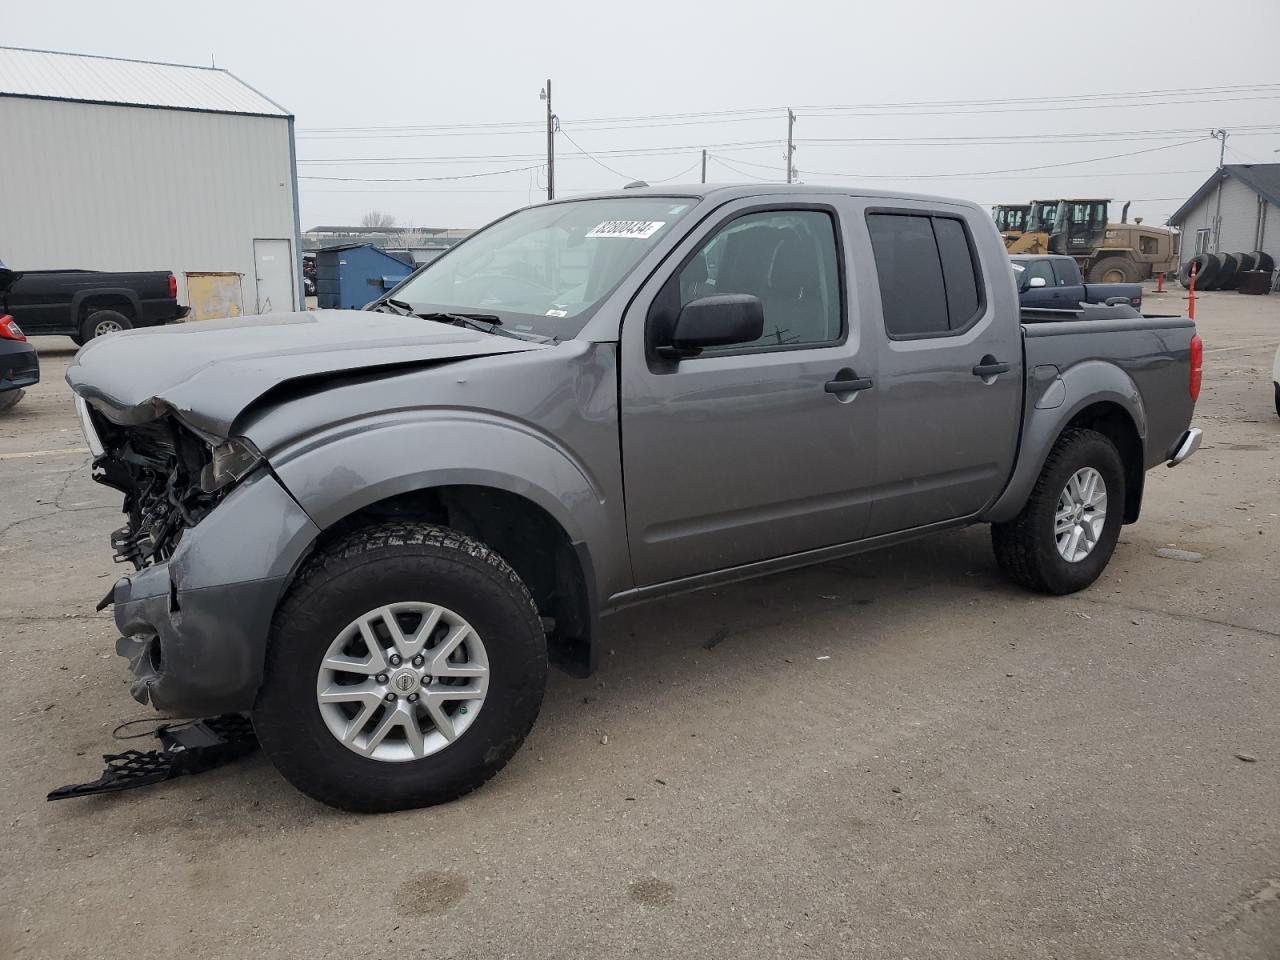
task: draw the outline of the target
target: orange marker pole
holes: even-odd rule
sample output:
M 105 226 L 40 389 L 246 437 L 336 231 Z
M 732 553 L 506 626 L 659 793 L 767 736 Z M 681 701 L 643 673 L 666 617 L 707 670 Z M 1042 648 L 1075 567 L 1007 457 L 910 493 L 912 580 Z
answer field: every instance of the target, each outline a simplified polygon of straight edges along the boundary
M 1164 293 L 1164 273 L 1160 272 L 1158 275 L 1158 280 L 1157 293 Z
M 1194 321 L 1195 317 L 1195 292 L 1196 264 L 1193 262 L 1190 273 L 1189 282 L 1189 304 L 1188 317 Z

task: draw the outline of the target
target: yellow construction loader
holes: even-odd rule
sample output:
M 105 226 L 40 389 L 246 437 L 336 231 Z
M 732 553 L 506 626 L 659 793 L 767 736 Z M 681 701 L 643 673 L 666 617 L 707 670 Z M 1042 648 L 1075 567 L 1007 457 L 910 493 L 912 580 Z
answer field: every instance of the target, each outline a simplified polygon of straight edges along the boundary
M 1124 203 L 1120 223 L 1108 223 L 1109 199 L 1061 199 L 1054 201 L 1036 201 L 1032 203 L 1021 235 L 1008 246 L 1009 253 L 1046 253 L 1068 255 L 1076 260 L 1082 273 L 1088 282 L 1138 282 L 1160 273 L 1174 273 L 1177 269 L 1174 232 L 1164 228 L 1143 226 L 1139 217 L 1130 225 L 1128 218 L 1129 203 Z

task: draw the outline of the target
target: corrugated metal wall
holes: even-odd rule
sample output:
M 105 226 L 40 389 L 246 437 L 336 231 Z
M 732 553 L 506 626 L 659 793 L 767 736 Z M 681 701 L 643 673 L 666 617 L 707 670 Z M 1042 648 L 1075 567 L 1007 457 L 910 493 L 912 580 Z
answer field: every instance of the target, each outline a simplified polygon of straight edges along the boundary
M 246 302 L 252 304 L 254 285 L 254 238 L 280 238 L 296 244 L 289 122 L 283 119 L 0 97 L 0 129 L 6 132 L 0 162 L 0 260 L 17 269 L 87 268 L 112 270 L 171 270 L 178 276 L 180 300 L 186 302 L 185 271 L 231 271 L 243 273 Z
M 1258 195 L 1251 188 L 1230 176 L 1222 184 L 1221 213 L 1221 236 L 1217 250 L 1224 253 L 1251 252 L 1256 249 L 1256 232 L 1258 224 Z M 1190 210 L 1181 224 L 1182 238 L 1181 261 L 1186 262 L 1194 254 L 1196 233 L 1200 229 L 1212 229 L 1217 206 L 1216 191 L 1211 192 Z M 1280 210 L 1274 205 L 1268 205 L 1266 230 L 1262 249 L 1280 261 Z

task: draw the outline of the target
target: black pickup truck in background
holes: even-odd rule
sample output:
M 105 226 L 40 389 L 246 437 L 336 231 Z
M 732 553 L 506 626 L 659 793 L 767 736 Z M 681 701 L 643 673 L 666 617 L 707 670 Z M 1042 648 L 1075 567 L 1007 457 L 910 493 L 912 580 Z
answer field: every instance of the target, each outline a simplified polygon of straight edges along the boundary
M 1076 261 L 1068 255 L 1014 255 L 1010 259 L 1018 285 L 1021 306 L 1026 307 L 1057 309 L 1074 309 L 1082 304 L 1129 305 L 1136 309 L 1141 307 L 1143 290 L 1140 283 L 1084 283 Z
M 24 271 L 9 291 L 8 311 L 28 335 L 68 335 L 80 346 L 97 336 L 123 329 L 163 325 L 186 316 L 190 308 L 178 305 L 176 277 L 170 271 L 110 272 L 70 269 Z

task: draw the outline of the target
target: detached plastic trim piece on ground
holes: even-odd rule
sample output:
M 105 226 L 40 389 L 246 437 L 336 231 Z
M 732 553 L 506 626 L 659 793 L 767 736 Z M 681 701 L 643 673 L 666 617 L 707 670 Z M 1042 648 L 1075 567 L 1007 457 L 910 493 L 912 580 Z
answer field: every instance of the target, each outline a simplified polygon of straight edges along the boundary
M 48 801 L 116 792 L 166 781 L 180 776 L 203 773 L 247 755 L 259 747 L 249 718 L 242 714 L 226 714 L 217 717 L 169 726 L 161 726 L 155 733 L 163 749 L 150 751 L 128 750 L 118 754 L 102 755 L 107 767 L 95 781 L 58 787 L 47 795 Z

